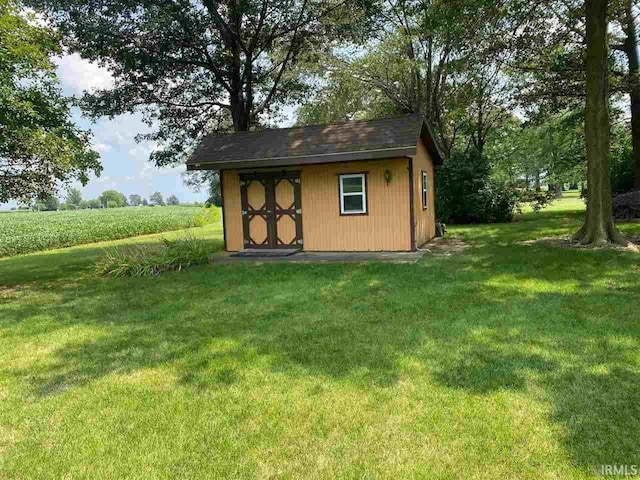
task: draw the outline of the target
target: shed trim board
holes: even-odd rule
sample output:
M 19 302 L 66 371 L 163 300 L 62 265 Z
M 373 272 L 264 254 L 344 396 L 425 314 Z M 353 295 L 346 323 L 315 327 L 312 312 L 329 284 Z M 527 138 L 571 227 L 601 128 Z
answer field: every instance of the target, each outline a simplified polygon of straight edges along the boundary
M 222 169 L 219 173 L 220 189 L 221 198 L 220 200 L 222 213 L 223 227 L 223 238 L 224 250 L 226 251 L 228 250 L 227 245 L 227 234 L 226 221 L 227 221 L 225 213 L 224 204 L 224 177 L 223 179 L 224 172 Z
M 408 184 L 409 195 L 410 213 L 410 239 L 411 251 L 416 251 L 417 245 L 416 246 L 415 223 L 415 202 L 413 184 L 413 159 L 409 157 L 408 162 L 408 175 L 409 179 Z
M 416 154 L 416 146 L 408 147 L 373 150 L 304 156 L 291 156 L 263 159 L 265 158 L 235 160 L 231 160 L 223 162 L 209 162 L 194 164 L 187 164 L 187 171 L 206 170 L 237 169 L 267 167 L 289 167 L 307 164 L 314 164 L 337 163 L 356 161 L 384 159 L 392 157 L 410 156 Z

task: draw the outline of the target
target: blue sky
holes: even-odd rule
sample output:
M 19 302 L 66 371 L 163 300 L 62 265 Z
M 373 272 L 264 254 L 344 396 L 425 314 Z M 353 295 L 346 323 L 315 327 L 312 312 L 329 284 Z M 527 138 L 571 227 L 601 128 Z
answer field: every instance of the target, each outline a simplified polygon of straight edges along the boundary
M 197 192 L 186 187 L 183 180 L 184 166 L 159 169 L 149 162 L 148 157 L 154 146 L 151 142 L 136 143 L 135 136 L 149 130 L 138 115 L 124 115 L 112 120 L 104 119 L 94 123 L 83 117 L 79 111 L 74 111 L 74 120 L 79 126 L 93 130 L 93 148 L 100 152 L 103 169 L 100 177 L 92 176 L 90 182 L 84 187 L 79 184 L 72 185 L 81 190 L 84 199 L 96 198 L 105 190 L 116 189 L 128 196 L 135 193 L 148 198 L 154 191 L 160 191 L 165 198 L 173 194 L 182 202 L 206 201 L 207 195 L 205 191 Z M 84 90 L 91 90 L 95 88 L 107 88 L 112 84 L 112 79 L 108 71 L 83 59 L 77 54 L 63 56 L 56 60 L 61 86 L 66 95 L 81 95 Z M 0 209 L 8 209 L 16 204 L 0 204 Z M 65 198 L 66 192 L 62 190 L 58 193 L 61 199 Z

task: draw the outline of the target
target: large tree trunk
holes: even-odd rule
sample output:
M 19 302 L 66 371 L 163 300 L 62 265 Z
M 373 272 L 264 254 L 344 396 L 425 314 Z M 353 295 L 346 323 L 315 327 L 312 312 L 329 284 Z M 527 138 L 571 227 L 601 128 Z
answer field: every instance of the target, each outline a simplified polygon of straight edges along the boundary
M 586 12 L 586 97 L 585 126 L 588 188 L 587 193 L 587 211 L 584 226 L 575 234 L 574 239 L 581 244 L 599 246 L 611 243 L 628 244 L 628 242 L 617 229 L 613 221 L 610 178 L 609 169 L 610 123 L 608 101 L 608 46 L 607 41 L 608 19 L 607 14 L 608 0 L 585 0 Z
M 633 172 L 634 188 L 640 189 L 640 62 L 638 52 L 638 43 L 636 26 L 632 8 L 632 0 L 625 0 L 625 28 L 626 38 L 624 47 L 628 60 L 630 83 L 630 88 L 629 92 L 631 112 L 631 122 L 633 155 Z

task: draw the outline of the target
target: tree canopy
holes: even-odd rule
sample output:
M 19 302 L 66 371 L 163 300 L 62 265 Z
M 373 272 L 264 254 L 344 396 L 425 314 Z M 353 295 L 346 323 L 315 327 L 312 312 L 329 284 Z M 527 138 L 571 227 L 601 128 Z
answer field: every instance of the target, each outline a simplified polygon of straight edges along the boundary
M 165 205 L 164 198 L 163 200 L 163 195 L 159 192 L 154 192 L 154 193 L 150 195 L 149 200 L 153 205 L 160 206 Z
M 98 153 L 90 149 L 90 133 L 76 127 L 71 120 L 70 109 L 71 101 L 63 96 L 59 90 L 51 57 L 61 52 L 60 38 L 54 30 L 36 24 L 33 17 L 23 11 L 19 4 L 11 0 L 0 0 L 0 203 L 10 200 L 29 201 L 33 199 L 45 199 L 51 196 L 60 184 L 76 180 L 84 184 L 88 183 L 90 173 L 99 174 L 101 170 Z
M 142 200 L 143 200 L 141 196 L 137 194 L 133 194 L 129 195 L 129 204 L 132 206 L 139 206 L 142 204 Z
M 125 195 L 115 190 L 107 190 L 102 193 L 99 198 L 100 203 L 103 208 L 123 207 L 127 205 L 127 201 Z
M 142 112 L 155 131 L 142 137 L 156 142 L 160 147 L 150 156 L 159 166 L 182 161 L 203 134 L 213 131 L 246 130 L 261 123 L 263 116 L 276 114 L 281 106 L 295 102 L 307 89 L 302 66 L 338 38 L 356 37 L 371 16 L 366 14 L 373 0 L 283 0 L 203 1 L 161 0 L 140 3 L 123 0 L 106 0 L 99 3 L 68 0 L 30 0 L 30 5 L 43 10 L 64 35 L 70 48 L 108 68 L 115 80 L 114 88 L 87 94 L 84 99 L 85 110 L 95 116 L 112 116 L 127 112 Z
M 73 188 L 68 191 L 68 193 L 66 199 L 66 203 L 71 206 L 78 208 L 82 203 L 83 199 L 82 198 L 81 192 L 77 188 Z

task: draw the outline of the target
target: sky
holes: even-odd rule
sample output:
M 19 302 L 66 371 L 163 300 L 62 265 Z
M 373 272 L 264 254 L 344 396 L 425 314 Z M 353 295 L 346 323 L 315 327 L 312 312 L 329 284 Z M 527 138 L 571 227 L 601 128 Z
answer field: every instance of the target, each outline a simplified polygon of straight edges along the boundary
M 83 187 L 79 182 L 72 185 L 80 190 L 84 199 L 97 198 L 104 190 L 115 189 L 128 196 L 135 193 L 147 198 L 154 192 L 159 191 L 165 198 L 175 194 L 182 203 L 199 201 L 204 202 L 208 196 L 206 191 L 197 192 L 184 185 L 183 174 L 187 169 L 183 166 L 160 169 L 148 161 L 149 154 L 153 151 L 154 145 L 150 142 L 136 143 L 135 136 L 149 131 L 149 127 L 142 122 L 140 115 L 123 115 L 112 120 L 104 119 L 94 123 L 82 116 L 80 110 L 74 109 L 73 120 L 78 125 L 93 132 L 93 148 L 100 153 L 103 170 L 100 177 L 91 176 L 89 183 Z M 108 88 L 112 83 L 112 78 L 108 71 L 83 59 L 76 53 L 55 59 L 61 87 L 66 95 L 80 95 L 86 90 L 90 91 L 96 88 Z M 0 204 L 0 209 L 5 210 L 16 206 L 16 203 Z M 66 196 L 66 191 L 61 190 L 58 195 L 63 201 Z

